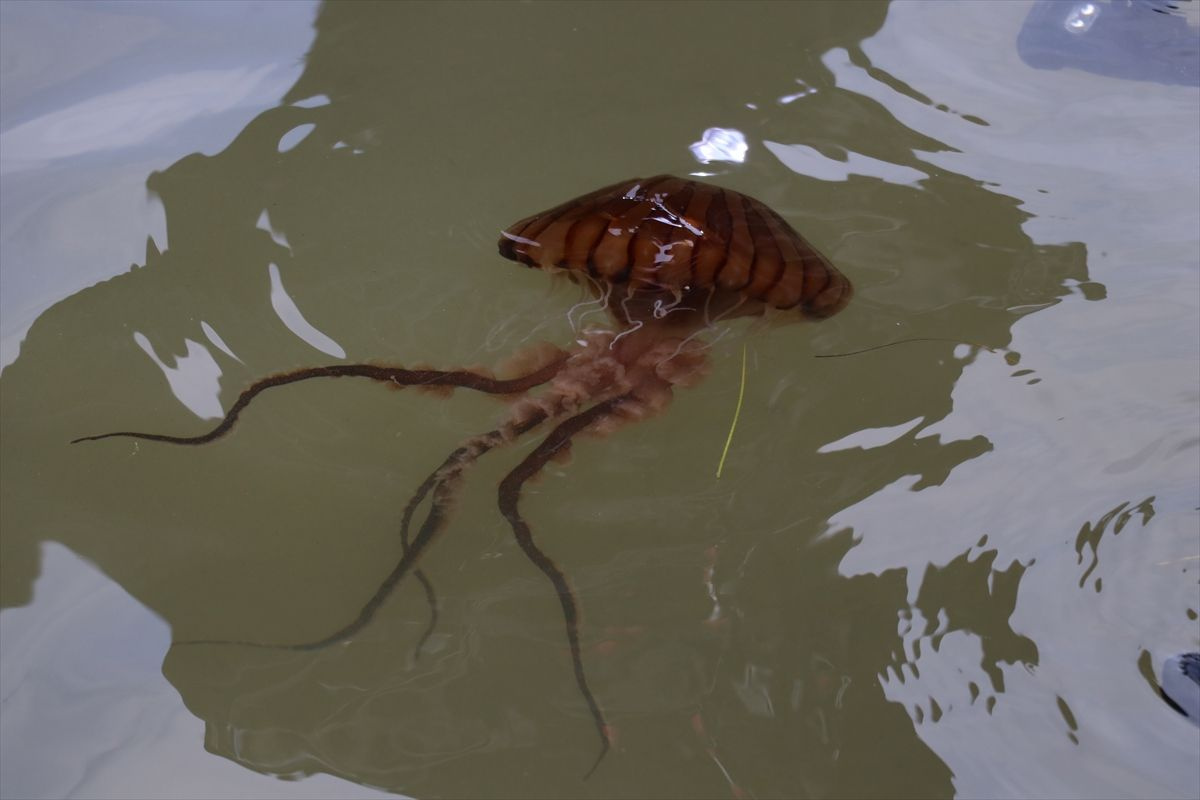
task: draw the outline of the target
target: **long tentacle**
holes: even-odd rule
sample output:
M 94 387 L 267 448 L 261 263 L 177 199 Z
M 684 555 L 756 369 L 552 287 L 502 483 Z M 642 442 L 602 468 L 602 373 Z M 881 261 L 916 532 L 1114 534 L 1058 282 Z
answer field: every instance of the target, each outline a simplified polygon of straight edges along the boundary
M 245 640 L 228 640 L 206 639 L 176 641 L 174 645 L 194 645 L 207 644 L 238 645 L 271 649 L 306 651 L 319 650 L 347 639 L 362 629 L 373 619 L 379 608 L 402 578 L 414 569 L 427 548 L 443 527 L 443 515 L 449 504 L 451 488 L 440 483 L 434 490 L 430 511 L 417 535 L 394 568 L 384 580 L 353 621 L 321 639 L 307 642 L 286 644 L 264 643 Z
M 535 428 L 548 418 L 548 413 L 539 410 L 518 423 L 494 430 L 473 438 L 450 453 L 440 466 L 431 473 L 414 492 L 403 512 L 400 530 L 402 552 L 407 553 L 410 547 L 409 538 L 412 519 L 416 510 L 430 491 L 444 486 L 443 497 L 449 498 L 467 468 L 490 450 Z M 413 574 L 422 585 L 430 611 L 430 619 L 426 629 L 414 649 L 414 655 L 418 657 L 423 647 L 436 628 L 439 616 L 435 592 L 425 573 L 419 569 Z M 445 520 L 445 515 L 441 514 L 440 519 Z
M 240 414 L 258 394 L 268 389 L 317 378 L 364 377 L 398 386 L 447 386 L 471 389 L 492 394 L 510 394 L 521 393 L 551 380 L 561 369 L 566 360 L 565 355 L 523 376 L 502 380 L 465 370 L 412 370 L 366 364 L 336 365 L 303 369 L 267 377 L 256 382 L 241 393 L 223 420 L 207 433 L 190 437 L 124 431 L 77 438 L 71 444 L 115 437 L 129 437 L 175 444 L 196 445 L 206 444 L 225 435 L 234 425 Z M 227 642 L 242 645 L 308 650 L 320 648 L 349 637 L 366 625 L 403 573 L 393 573 L 380 588 L 382 595 L 369 601 L 355 621 L 321 640 L 297 645 L 273 645 L 251 642 Z M 407 556 L 410 550 L 409 530 L 414 510 L 434 486 L 439 472 L 462 454 L 459 449 L 421 485 L 406 508 L 401 528 L 402 553 Z M 431 613 L 431 620 L 415 651 L 417 655 L 436 627 L 437 617 L 436 595 L 428 576 L 419 568 L 414 573 L 423 587 Z M 431 509 L 426 525 L 433 525 L 435 534 L 445 509 Z M 176 644 L 215 643 L 219 640 L 195 640 Z M 544 417 L 533 422 L 530 428 L 543 421 Z M 413 560 L 421 555 L 418 550 Z
M 243 640 L 220 640 L 212 639 L 177 641 L 176 645 L 219 644 L 302 651 L 318 650 L 350 638 L 367 626 L 403 577 L 411 571 L 422 582 L 431 610 L 431 621 L 414 651 L 418 653 L 435 628 L 437 620 L 436 596 L 428 579 L 416 565 L 429 545 L 443 529 L 463 472 L 480 457 L 495 447 L 538 426 L 548 418 L 547 412 L 539 411 L 531 414 L 518 423 L 474 437 L 451 452 L 439 467 L 430 474 L 418 488 L 404 509 L 400 532 L 402 551 L 401 559 L 352 621 L 321 639 L 299 643 L 266 643 Z M 416 537 L 409 541 L 411 523 L 419 504 L 432 492 L 429 511 Z
M 620 404 L 629 398 L 628 394 L 608 399 L 562 422 L 515 468 L 502 480 L 499 490 L 499 508 L 510 524 L 517 541 L 525 554 L 548 578 L 557 592 L 562 609 L 573 667 L 577 685 L 590 711 L 601 739 L 601 750 L 585 778 L 593 773 L 610 749 L 610 733 L 602 711 L 589 688 L 582 660 L 578 631 L 578 604 L 564 574 L 554 561 L 534 543 L 529 526 L 520 515 L 518 506 L 523 485 L 540 471 L 556 453 L 569 445 L 573 436 L 614 411 Z
M 560 371 L 566 359 L 566 355 L 526 375 L 510 379 L 498 379 L 467 370 L 408 369 L 367 364 L 334 365 L 302 369 L 266 377 L 254 383 L 242 392 L 222 421 L 207 433 L 194 436 L 176 436 L 141 432 L 121 431 L 82 437 L 72 440 L 72 444 L 115 437 L 125 437 L 185 445 L 201 445 L 220 438 L 232 428 L 240 414 L 258 394 L 270 389 L 316 378 L 363 377 L 400 387 L 415 386 L 444 386 L 469 389 L 491 394 L 514 394 L 523 392 L 550 380 Z
M 420 504 L 433 488 L 439 484 L 438 475 L 459 457 L 464 448 L 459 447 L 448 456 L 441 466 L 430 474 L 415 491 L 403 511 L 400 529 L 400 538 L 402 549 L 402 556 L 410 551 L 410 533 L 412 518 Z M 430 613 L 430 618 L 425 630 L 413 651 L 414 658 L 418 658 L 425 644 L 435 631 L 439 617 L 436 593 L 429 578 L 423 570 L 418 569 L 413 573 L 422 586 Z

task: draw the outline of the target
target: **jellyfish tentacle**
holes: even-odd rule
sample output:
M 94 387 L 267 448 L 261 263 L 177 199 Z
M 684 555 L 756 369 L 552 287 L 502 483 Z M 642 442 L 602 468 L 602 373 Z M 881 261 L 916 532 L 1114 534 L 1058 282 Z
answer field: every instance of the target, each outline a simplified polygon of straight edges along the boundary
M 426 573 L 419 568 L 414 571 L 414 576 L 422 586 L 430 612 L 430 619 L 420 639 L 413 649 L 413 659 L 418 659 L 425 644 L 435 631 L 439 617 L 437 598 L 432 583 Z M 418 487 L 404 509 L 400 530 L 402 556 L 410 550 L 410 531 L 411 521 L 416 509 L 436 484 L 437 470 Z
M 346 640 L 367 626 L 404 576 L 411 572 L 423 585 L 431 611 L 431 620 L 414 650 L 417 655 L 434 630 L 438 619 L 436 599 L 432 585 L 417 564 L 426 549 L 444 528 L 450 508 L 465 470 L 490 450 L 538 426 L 550 416 L 547 412 L 539 411 L 530 414 L 519 421 L 471 438 L 451 452 L 439 467 L 431 473 L 413 494 L 403 512 L 400 530 L 402 554 L 400 560 L 351 622 L 320 639 L 302 643 L 267 643 L 244 640 L 203 639 L 176 641 L 176 645 L 214 644 L 247 646 L 271 649 L 306 651 L 318 650 Z M 429 511 L 416 537 L 409 540 L 412 518 L 423 500 L 432 493 Z
M 364 377 L 403 388 L 411 386 L 463 388 L 490 394 L 506 395 L 522 393 L 551 380 L 561 369 L 567 360 L 565 355 L 525 375 L 509 379 L 499 379 L 468 370 L 409 369 L 368 364 L 333 365 L 303 369 L 272 375 L 255 382 L 241 393 L 222 421 L 206 433 L 194 436 L 179 436 L 129 431 L 119 431 L 73 439 L 71 444 L 117 437 L 133 438 L 183 445 L 202 445 L 222 437 L 231 430 L 241 413 L 257 395 L 269 389 L 317 378 Z
M 600 752 L 585 778 L 593 773 L 610 749 L 610 733 L 602 711 L 589 686 L 583 664 L 578 631 L 578 604 L 565 575 L 555 562 L 534 543 L 530 528 L 518 511 L 522 486 L 534 476 L 559 452 L 569 446 L 574 436 L 610 414 L 622 403 L 631 398 L 631 392 L 598 403 L 558 424 L 534 450 L 502 480 L 499 489 L 499 506 L 502 514 L 509 522 L 518 543 L 525 555 L 553 584 L 561 605 L 576 683 L 588 707 L 601 740 Z
M 578 332 L 586 330 L 582 327 L 585 318 L 593 314 L 602 313 L 609 307 L 613 287 L 610 283 L 603 281 L 598 281 L 590 276 L 588 278 L 596 287 L 597 298 L 599 305 L 582 313 L 576 321 L 576 326 L 572 329 Z
M 591 297 L 574 304 L 566 313 L 567 324 L 573 331 L 578 332 L 582 319 L 595 310 L 603 310 L 607 302 L 607 296 L 596 279 L 586 273 L 580 273 L 580 278 L 586 281 L 588 285 L 583 291 L 590 293 Z M 573 319 L 574 313 L 583 310 L 578 320 Z
M 442 502 L 448 505 L 466 469 L 492 449 L 531 430 L 544 422 L 550 416 L 545 410 L 538 410 L 521 420 L 471 438 L 452 451 L 440 465 L 416 489 L 403 511 L 400 529 L 400 538 L 403 554 L 410 550 L 409 537 L 412 519 L 416 510 L 431 490 L 440 489 Z M 435 592 L 425 573 L 418 568 L 413 574 L 422 584 L 430 610 L 430 621 L 413 651 L 417 658 L 436 628 L 439 616 Z M 433 506 L 438 500 L 437 495 L 431 503 L 430 515 L 434 513 Z M 444 508 L 440 510 L 438 519 L 445 520 Z
M 264 643 L 246 640 L 197 639 L 176 641 L 172 644 L 183 646 L 208 644 L 235 645 L 271 649 L 302 651 L 314 651 L 344 641 L 365 627 L 370 622 L 393 589 L 408 573 L 413 571 L 427 548 L 443 527 L 442 515 L 449 502 L 438 495 L 450 491 L 440 484 L 433 489 L 433 499 L 430 510 L 420 530 L 397 564 L 362 608 L 354 620 L 319 640 L 297 643 Z

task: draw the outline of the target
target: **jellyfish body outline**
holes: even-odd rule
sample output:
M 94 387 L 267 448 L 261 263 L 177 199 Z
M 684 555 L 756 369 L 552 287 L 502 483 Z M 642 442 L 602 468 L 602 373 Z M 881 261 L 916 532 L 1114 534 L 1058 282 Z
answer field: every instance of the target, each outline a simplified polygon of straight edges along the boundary
M 692 386 L 708 372 L 707 346 L 694 340 L 721 319 L 762 315 L 776 309 L 816 321 L 834 315 L 849 302 L 852 284 L 778 214 L 759 201 L 735 191 L 667 175 L 615 183 L 514 223 L 502 233 L 498 246 L 501 255 L 526 266 L 561 275 L 587 287 L 593 296 L 578 319 L 607 309 L 617 330 L 585 329 L 570 351 L 541 352 L 532 368 L 515 378 L 499 379 L 480 371 L 416 369 L 370 364 L 345 364 L 301 369 L 262 378 L 243 391 L 220 422 L 205 434 L 182 436 L 124 431 L 79 437 L 72 444 L 121 437 L 184 445 L 205 445 L 228 434 L 250 402 L 266 390 L 316 378 L 363 377 L 395 387 L 460 388 L 513 398 L 508 418 L 496 428 L 463 441 L 417 488 L 403 510 L 400 526 L 401 558 L 352 621 L 320 639 L 287 645 L 205 638 L 174 642 L 178 645 L 221 644 L 304 651 L 318 650 L 349 639 L 369 624 L 396 586 L 410 573 L 422 584 L 432 616 L 414 651 L 417 656 L 437 625 L 437 604 L 433 586 L 419 566 L 420 558 L 444 528 L 464 472 L 483 455 L 551 421 L 556 425 L 499 483 L 498 505 L 523 553 L 548 579 L 560 601 L 575 680 L 601 740 L 600 752 L 587 775 L 591 775 L 611 749 L 612 732 L 587 680 L 579 641 L 578 603 L 563 571 L 536 543 L 519 507 L 522 487 L 584 432 L 602 435 L 665 410 L 676 388 Z M 411 522 L 427 497 L 430 506 L 416 536 L 411 536 Z

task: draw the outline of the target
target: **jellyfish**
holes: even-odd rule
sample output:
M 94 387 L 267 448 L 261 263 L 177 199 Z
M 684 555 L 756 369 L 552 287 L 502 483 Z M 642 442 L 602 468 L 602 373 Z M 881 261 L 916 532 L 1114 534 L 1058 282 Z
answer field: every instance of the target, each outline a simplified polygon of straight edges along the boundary
M 821 320 L 841 311 L 852 295 L 851 283 L 777 213 L 757 200 L 732 190 L 667 175 L 612 184 L 521 220 L 502 231 L 499 254 L 522 265 L 562 276 L 585 287 L 589 299 L 573 308 L 569 316 L 580 309 L 578 338 L 568 350 L 543 343 L 514 354 L 515 377 L 500 378 L 482 369 L 437 370 L 363 364 L 339 364 L 301 369 L 262 378 L 243 391 L 217 426 L 202 435 L 184 436 L 123 431 L 83 437 L 74 442 L 126 437 L 182 445 L 203 445 L 227 435 L 252 401 L 264 391 L 318 378 L 362 377 L 396 388 L 415 387 L 471 390 L 509 398 L 508 412 L 497 427 L 459 443 L 417 488 L 403 510 L 399 524 L 400 559 L 352 621 L 318 640 L 284 645 L 210 639 L 179 641 L 175 645 L 227 644 L 314 651 L 350 639 L 369 623 L 398 584 L 410 575 L 423 586 L 431 618 L 415 649 L 417 654 L 437 624 L 437 603 L 432 583 L 420 567 L 421 557 L 445 527 L 464 473 L 485 454 L 546 426 L 551 430 L 500 482 L 497 503 L 523 553 L 551 583 L 559 601 L 575 680 L 601 742 L 590 776 L 611 748 L 612 732 L 587 680 L 580 647 L 579 605 L 564 572 L 537 543 L 520 507 L 522 488 L 551 461 L 568 453 L 576 436 L 606 436 L 629 424 L 660 414 L 669 406 L 675 389 L 693 386 L 707 374 L 709 343 L 702 338 L 721 321 L 744 316 Z M 427 511 L 414 537 L 411 533 L 414 517 L 427 499 Z M 604 314 L 607 324 L 583 327 L 583 317 Z

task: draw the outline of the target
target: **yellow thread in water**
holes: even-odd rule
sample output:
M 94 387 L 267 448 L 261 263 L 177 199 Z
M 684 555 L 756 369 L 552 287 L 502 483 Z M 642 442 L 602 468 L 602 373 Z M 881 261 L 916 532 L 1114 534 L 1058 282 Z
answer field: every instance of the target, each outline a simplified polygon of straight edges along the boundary
M 724 446 L 716 472 L 716 476 L 719 480 L 721 476 L 723 468 L 734 434 L 739 417 L 743 402 L 746 378 L 746 370 L 747 356 L 746 345 L 743 343 L 742 358 L 741 375 L 738 398 L 730 429 Z

